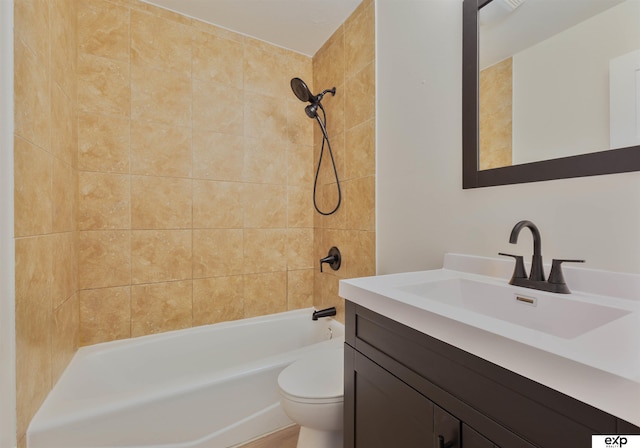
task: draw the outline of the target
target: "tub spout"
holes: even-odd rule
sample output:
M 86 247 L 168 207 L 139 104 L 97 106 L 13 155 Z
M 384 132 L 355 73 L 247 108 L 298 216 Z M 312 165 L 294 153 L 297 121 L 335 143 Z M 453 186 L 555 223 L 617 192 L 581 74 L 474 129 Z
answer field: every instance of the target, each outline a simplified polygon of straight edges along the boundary
M 318 320 L 318 318 L 328 317 L 337 315 L 336 314 L 336 309 L 335 307 L 332 307 L 321 310 L 314 311 L 312 316 L 312 320 Z

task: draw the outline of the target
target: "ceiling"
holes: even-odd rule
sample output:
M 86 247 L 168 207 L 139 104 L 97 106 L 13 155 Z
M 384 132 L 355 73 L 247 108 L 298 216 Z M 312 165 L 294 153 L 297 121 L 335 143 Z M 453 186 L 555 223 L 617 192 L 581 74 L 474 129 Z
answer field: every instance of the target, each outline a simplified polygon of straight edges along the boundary
M 485 68 L 536 44 L 611 8 L 623 2 L 625 0 L 526 0 L 494 0 L 480 10 L 480 67 Z M 504 7 L 508 2 L 515 2 L 521 5 L 514 10 Z
M 363 0 L 142 0 L 148 3 L 249 36 L 289 49 L 308 56 L 313 56 Z

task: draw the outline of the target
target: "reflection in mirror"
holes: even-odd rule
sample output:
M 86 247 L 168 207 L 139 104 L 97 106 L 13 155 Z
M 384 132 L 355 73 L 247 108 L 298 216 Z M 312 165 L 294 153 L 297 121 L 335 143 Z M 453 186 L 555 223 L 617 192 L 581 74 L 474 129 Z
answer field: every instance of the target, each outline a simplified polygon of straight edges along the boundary
M 479 169 L 482 170 L 632 146 L 640 145 L 640 12 L 640 0 L 589 0 L 573 1 L 543 0 L 493 0 L 479 11 Z
M 634 171 L 640 171 L 640 0 L 463 0 L 463 188 L 470 188 Z

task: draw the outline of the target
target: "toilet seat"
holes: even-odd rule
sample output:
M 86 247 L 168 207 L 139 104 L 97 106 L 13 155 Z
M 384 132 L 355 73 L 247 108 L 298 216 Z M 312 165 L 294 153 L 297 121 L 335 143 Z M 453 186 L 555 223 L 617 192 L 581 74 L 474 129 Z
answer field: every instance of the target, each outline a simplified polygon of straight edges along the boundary
M 343 368 L 343 349 L 332 349 L 319 351 L 296 361 L 284 369 L 278 377 L 278 386 L 283 396 L 292 401 L 303 403 L 317 404 L 342 402 L 344 393 Z

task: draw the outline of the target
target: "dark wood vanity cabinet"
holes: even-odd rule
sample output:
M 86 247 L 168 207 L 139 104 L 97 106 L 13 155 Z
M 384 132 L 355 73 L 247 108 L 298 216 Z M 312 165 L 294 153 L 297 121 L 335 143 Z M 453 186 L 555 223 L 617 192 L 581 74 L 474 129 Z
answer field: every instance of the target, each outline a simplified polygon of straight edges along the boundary
M 500 448 L 558 448 L 591 446 L 591 434 L 640 434 L 640 429 L 615 417 L 542 385 L 373 312 L 347 300 L 346 307 L 345 380 L 345 448 Z

